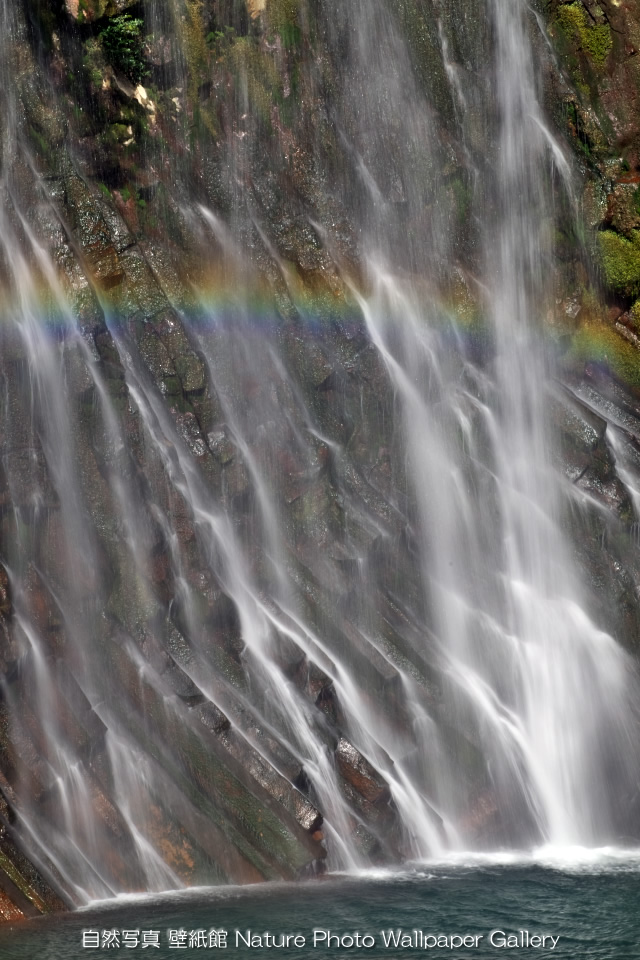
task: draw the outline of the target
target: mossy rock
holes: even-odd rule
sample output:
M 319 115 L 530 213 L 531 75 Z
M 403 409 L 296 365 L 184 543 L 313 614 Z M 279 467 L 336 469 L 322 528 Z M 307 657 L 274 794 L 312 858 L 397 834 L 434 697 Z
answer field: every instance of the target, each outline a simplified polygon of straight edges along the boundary
M 267 0 L 266 8 L 267 20 L 271 29 L 279 34 L 285 47 L 292 47 L 298 44 L 301 37 L 298 20 L 300 0 Z
M 622 336 L 615 328 L 595 322 L 583 325 L 573 339 L 568 358 L 570 364 L 574 363 L 581 368 L 590 363 L 604 366 L 616 380 L 635 391 L 640 390 L 640 352 L 637 347 Z
M 68 15 L 79 23 L 86 23 L 98 20 L 105 16 L 113 17 L 129 7 L 135 5 L 140 0 L 65 0 L 65 8 Z
M 610 223 L 614 230 L 632 240 L 634 231 L 640 228 L 640 192 L 635 184 L 620 183 L 615 185 L 613 192 L 608 196 L 608 206 Z
M 105 15 L 107 6 L 107 0 L 66 0 L 65 5 L 67 14 L 79 23 L 91 22 L 100 18 Z
M 237 80 L 239 89 L 243 89 L 245 81 L 251 107 L 256 117 L 263 122 L 269 122 L 273 103 L 282 99 L 281 81 L 275 62 L 249 37 L 241 37 L 231 44 L 226 55 L 226 64 Z
M 398 20 L 407 43 L 410 56 L 413 63 L 417 79 L 446 124 L 455 123 L 455 109 L 450 85 L 443 62 L 437 17 L 433 13 L 432 6 L 421 3 L 417 0 L 397 0 L 396 4 L 391 5 Z
M 598 70 L 602 70 L 606 64 L 613 45 L 611 29 L 608 23 L 597 24 L 592 21 L 581 2 L 559 6 L 553 23 L 560 28 L 569 42 L 576 46 L 581 53 L 587 56 L 592 66 Z
M 128 142 L 133 136 L 133 131 L 131 127 L 121 123 L 110 124 L 104 135 L 103 140 L 111 146 L 117 146 Z
M 611 230 L 607 230 L 600 233 L 598 237 L 605 279 L 608 287 L 616 293 L 629 297 L 639 296 L 640 292 L 640 231 L 636 230 L 631 232 L 631 239 L 626 238 Z

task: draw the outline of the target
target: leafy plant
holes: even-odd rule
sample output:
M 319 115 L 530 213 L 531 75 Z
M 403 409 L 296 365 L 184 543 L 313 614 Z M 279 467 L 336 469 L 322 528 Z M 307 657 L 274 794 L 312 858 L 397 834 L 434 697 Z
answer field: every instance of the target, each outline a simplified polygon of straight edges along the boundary
M 142 33 L 143 21 L 139 19 L 134 19 L 129 13 L 112 18 L 100 35 L 100 39 L 106 58 L 113 67 L 126 75 L 132 82 L 139 84 L 149 73 L 145 63 L 142 42 Z
M 208 33 L 205 39 L 208 50 L 213 52 L 217 56 L 221 56 L 226 51 L 236 38 L 236 32 L 234 28 L 229 26 L 225 26 L 224 30 L 218 30 Z

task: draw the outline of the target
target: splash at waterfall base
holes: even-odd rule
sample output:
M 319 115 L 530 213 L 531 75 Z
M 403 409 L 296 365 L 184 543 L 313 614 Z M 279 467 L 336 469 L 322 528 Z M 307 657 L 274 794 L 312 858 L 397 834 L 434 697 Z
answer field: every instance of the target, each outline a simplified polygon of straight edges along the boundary
M 75 913 L 24 923 L 5 930 L 0 946 L 1 960 L 29 960 L 34 956 L 83 960 L 88 956 L 103 956 L 103 933 L 136 956 L 134 943 L 155 942 L 154 955 L 161 960 L 172 960 L 180 946 L 188 958 L 214 955 L 222 948 L 207 948 L 209 930 L 226 935 L 224 956 L 231 960 L 310 955 L 320 960 L 349 956 L 382 959 L 392 957 L 420 958 L 471 957 L 482 960 L 503 956 L 519 959 L 542 957 L 552 960 L 626 960 L 635 954 L 639 928 L 635 905 L 638 861 L 628 854 L 614 858 L 601 851 L 588 862 L 534 864 L 476 859 L 410 868 L 397 873 L 381 870 L 363 873 L 360 877 L 333 877 L 323 884 L 272 884 L 259 887 L 198 890 L 91 905 Z M 272 943 L 288 936 L 298 940 L 284 949 L 266 944 L 267 931 Z M 262 945 L 247 946 L 249 937 L 262 938 Z M 399 943 L 403 936 L 411 939 L 411 945 Z

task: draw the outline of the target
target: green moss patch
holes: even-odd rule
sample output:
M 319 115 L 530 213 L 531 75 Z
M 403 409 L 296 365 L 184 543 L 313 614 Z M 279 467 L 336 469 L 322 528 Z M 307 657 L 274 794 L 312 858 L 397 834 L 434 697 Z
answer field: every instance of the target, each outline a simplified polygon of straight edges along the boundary
M 640 351 L 613 328 L 600 323 L 590 323 L 584 325 L 576 334 L 572 342 L 568 359 L 570 364 L 574 363 L 581 367 L 588 363 L 603 364 L 617 380 L 629 387 L 640 391 Z
M 225 61 L 235 77 L 244 79 L 251 107 L 257 117 L 264 122 L 269 122 L 272 103 L 280 101 L 282 96 L 280 77 L 272 59 L 264 53 L 253 39 L 248 37 L 239 37 L 230 47 Z M 242 89 L 241 83 L 238 89 Z
M 613 291 L 624 296 L 633 297 L 640 295 L 640 231 L 634 229 L 630 240 L 610 230 L 600 232 L 598 237 L 605 279 L 608 287 Z
M 580 1 L 572 4 L 559 6 L 554 22 L 562 29 L 568 39 L 580 49 L 590 60 L 595 67 L 601 69 L 605 66 L 613 44 L 611 30 L 608 23 L 600 24 L 594 24 Z
M 267 0 L 267 12 L 269 17 L 270 23 L 278 29 L 282 28 L 286 24 L 293 25 L 297 23 L 299 4 L 299 0 Z
M 285 47 L 292 47 L 300 42 L 300 33 L 298 21 L 298 14 L 299 0 L 267 0 L 266 12 L 269 25 L 273 31 L 279 33 Z

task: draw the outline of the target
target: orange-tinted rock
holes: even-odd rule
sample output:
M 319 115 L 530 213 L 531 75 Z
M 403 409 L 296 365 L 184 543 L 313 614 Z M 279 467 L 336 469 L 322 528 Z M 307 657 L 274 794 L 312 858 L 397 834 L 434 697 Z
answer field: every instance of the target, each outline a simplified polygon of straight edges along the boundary
M 10 922 L 24 919 L 24 914 L 16 907 L 5 893 L 0 890 L 0 921 L 5 922 Z
M 367 800 L 374 803 L 389 796 L 389 788 L 387 784 L 363 756 L 345 738 L 341 738 L 336 749 L 336 757 L 339 769 L 343 777 Z

